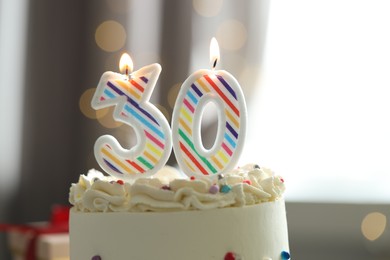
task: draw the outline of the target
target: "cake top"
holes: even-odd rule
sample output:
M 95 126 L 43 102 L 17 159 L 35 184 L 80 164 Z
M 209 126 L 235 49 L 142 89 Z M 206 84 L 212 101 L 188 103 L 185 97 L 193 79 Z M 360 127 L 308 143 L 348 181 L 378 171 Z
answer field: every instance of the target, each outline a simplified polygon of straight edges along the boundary
M 284 181 L 280 176 L 276 176 L 271 170 L 254 164 L 249 164 L 223 175 L 196 177 L 188 178 L 172 167 L 166 166 L 152 177 L 138 179 L 131 184 L 110 176 L 106 176 L 97 170 L 91 169 L 87 175 L 81 175 L 77 183 L 71 184 L 69 200 L 75 210 L 82 212 L 142 212 L 151 211 L 155 212 L 164 211 L 203 210 L 228 207 L 239 207 L 277 200 L 283 195 L 285 189 Z

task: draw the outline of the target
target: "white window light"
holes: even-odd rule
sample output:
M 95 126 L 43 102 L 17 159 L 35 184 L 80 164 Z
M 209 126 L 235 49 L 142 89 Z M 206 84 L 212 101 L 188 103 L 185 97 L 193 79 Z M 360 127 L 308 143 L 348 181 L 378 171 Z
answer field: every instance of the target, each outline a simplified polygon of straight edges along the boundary
M 285 177 L 287 184 L 287 200 L 298 201 L 371 202 L 390 202 L 390 33 L 390 1 L 354 1 L 350 0 L 332 1 L 320 1 L 300 0 L 298 1 L 277 1 L 271 3 L 267 40 L 265 52 L 266 58 L 264 76 L 257 94 L 258 102 L 254 102 L 249 109 L 249 136 L 243 159 L 251 161 L 263 160 L 261 164 L 272 168 Z

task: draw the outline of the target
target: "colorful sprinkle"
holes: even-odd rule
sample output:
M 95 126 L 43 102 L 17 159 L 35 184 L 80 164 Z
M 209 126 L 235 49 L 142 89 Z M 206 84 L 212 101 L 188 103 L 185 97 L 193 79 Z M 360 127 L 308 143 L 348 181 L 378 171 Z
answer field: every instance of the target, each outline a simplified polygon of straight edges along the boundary
M 101 260 L 102 258 L 98 255 L 96 255 L 92 257 L 91 260 Z
M 219 186 L 215 184 L 211 186 L 209 190 L 209 193 L 213 194 L 217 194 L 219 191 Z
M 227 193 L 230 192 L 231 188 L 231 186 L 229 185 L 222 185 L 221 189 L 219 190 L 223 193 Z
M 161 187 L 163 190 L 171 190 L 171 188 L 167 185 L 165 185 Z
M 233 252 L 230 252 L 226 253 L 226 254 L 224 258 L 224 260 L 236 260 L 235 254 Z
M 283 251 L 282 250 L 281 255 L 282 260 L 286 260 L 290 259 L 290 255 L 287 251 Z
M 190 180 L 195 180 L 195 178 L 196 177 L 192 176 L 191 175 Z
M 244 180 L 243 183 L 245 183 L 249 185 L 253 185 L 252 184 L 251 180 Z
M 280 180 L 283 184 L 284 183 L 284 179 L 282 178 L 280 178 Z
M 116 182 L 121 185 L 124 185 L 124 181 L 122 180 L 117 180 Z

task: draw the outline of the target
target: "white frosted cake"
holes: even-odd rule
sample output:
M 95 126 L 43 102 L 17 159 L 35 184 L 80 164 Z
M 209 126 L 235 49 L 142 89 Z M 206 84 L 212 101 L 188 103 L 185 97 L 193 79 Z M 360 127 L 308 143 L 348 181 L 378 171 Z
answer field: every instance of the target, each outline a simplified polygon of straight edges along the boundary
M 184 177 L 171 167 L 165 167 L 152 178 L 139 178 L 132 184 L 106 176 L 95 170 L 90 170 L 87 175 L 81 175 L 78 183 L 72 185 L 69 199 L 73 207 L 70 214 L 70 255 L 72 260 L 156 260 L 269 260 L 290 259 L 286 215 L 283 194 L 285 189 L 283 179 L 267 169 L 254 165 L 247 165 L 228 174 L 193 178 Z

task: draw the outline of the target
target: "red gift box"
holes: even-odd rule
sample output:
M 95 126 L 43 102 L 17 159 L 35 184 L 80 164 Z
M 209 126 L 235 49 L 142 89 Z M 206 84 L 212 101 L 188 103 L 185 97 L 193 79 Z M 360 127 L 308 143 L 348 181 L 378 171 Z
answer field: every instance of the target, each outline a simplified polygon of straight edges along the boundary
M 69 218 L 69 207 L 59 206 L 55 206 L 52 210 L 52 215 L 50 221 L 48 222 L 35 223 L 24 225 L 0 224 L 0 231 L 4 231 L 8 232 L 8 240 L 11 251 L 15 259 L 26 260 L 47 259 L 54 260 L 62 260 L 69 259 L 69 234 L 68 236 L 69 228 L 68 224 Z

